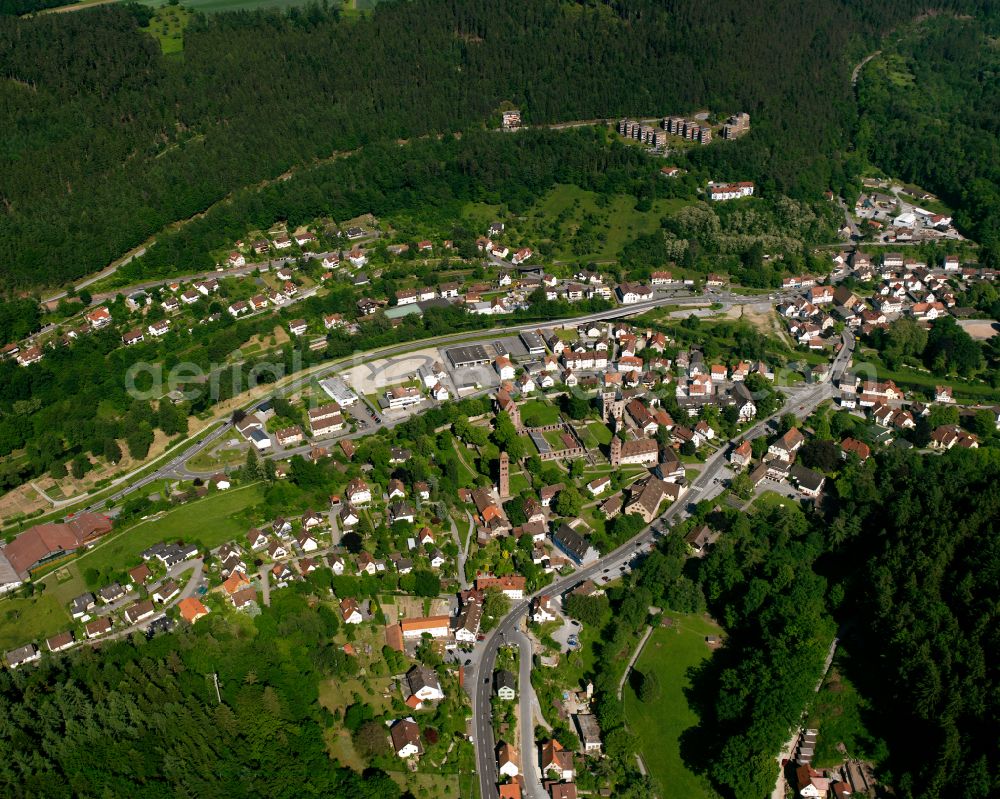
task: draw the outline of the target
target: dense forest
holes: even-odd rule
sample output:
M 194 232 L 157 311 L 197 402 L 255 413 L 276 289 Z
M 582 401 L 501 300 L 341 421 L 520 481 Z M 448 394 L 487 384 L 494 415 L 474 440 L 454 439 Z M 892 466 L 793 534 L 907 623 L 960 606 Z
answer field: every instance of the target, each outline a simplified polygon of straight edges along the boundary
M 597 3 L 418 0 L 380 5 L 360 22 L 316 6 L 288 11 L 199 16 L 186 28 L 183 57 L 163 57 L 153 39 L 140 31 L 150 12 L 139 6 L 105 6 L 65 15 L 0 18 L 0 125 L 5 133 L 0 150 L 0 259 L 6 292 L 73 279 L 105 265 L 173 221 L 188 218 L 239 187 L 277 176 L 296 164 L 368 143 L 483 127 L 505 100 L 521 105 L 528 124 L 585 118 L 682 113 L 704 105 L 723 112 L 746 109 L 754 119 L 753 133 L 733 146 L 703 148 L 696 159 L 719 174 L 752 179 L 794 195 L 813 194 L 844 179 L 838 154 L 847 147 L 854 110 L 848 75 L 853 42 L 912 14 L 918 2 L 903 0 L 880 4 L 877 15 L 858 2 L 783 0 L 764 9 L 729 0 L 709 5 L 691 0 Z
M 863 71 L 858 88 L 860 119 L 857 149 L 885 170 L 937 193 L 956 210 L 956 221 L 983 245 L 983 259 L 995 266 L 1000 260 L 1000 80 L 1000 53 L 995 45 L 1000 23 L 995 11 L 984 19 L 934 17 L 904 31 Z
M 839 508 L 827 532 L 830 557 L 820 568 L 844 590 L 836 592 L 844 600 L 835 615 L 844 622 L 844 636 L 855 657 L 864 652 L 854 675 L 877 709 L 876 730 L 889 742 L 890 758 L 884 765 L 886 779 L 906 798 L 995 797 L 1000 788 L 1000 736 L 996 722 L 1000 711 L 1000 597 L 996 594 L 1000 578 L 1000 458 L 996 449 L 978 449 L 931 458 L 888 451 L 877 463 L 850 469 L 836 483 Z
M 891 449 L 865 463 L 849 462 L 833 482 L 833 494 L 823 511 L 805 514 L 796 507 L 770 507 L 749 515 L 701 502 L 694 523 L 705 521 L 724 533 L 705 559 L 684 569 L 665 570 L 661 557 L 653 558 L 636 574 L 636 586 L 660 585 L 654 598 L 675 611 L 692 610 L 691 597 L 703 593 L 709 610 L 727 630 L 727 644 L 697 673 L 692 699 L 698 705 L 701 724 L 682 741 L 682 753 L 692 769 L 706 773 L 729 797 L 756 799 L 771 792 L 776 774 L 774 758 L 809 704 L 828 648 L 835 635 L 853 655 L 848 673 L 873 709 L 864 734 L 872 740 L 884 740 L 890 756 L 878 764 L 879 778 L 907 799 L 944 799 L 955 796 L 986 799 L 1000 791 L 1000 743 L 996 723 L 1000 690 L 997 583 L 1000 578 L 1000 538 L 995 520 L 1000 517 L 1000 456 L 995 449 L 956 451 L 937 457 Z
M 864 463 L 853 458 L 820 465 L 804 447 L 802 459 L 830 474 L 828 496 L 821 508 L 800 507 L 793 502 L 758 502 L 749 513 L 704 500 L 624 581 L 600 597 L 567 597 L 565 611 L 599 632 L 598 655 L 591 674 L 597 693 L 597 711 L 614 766 L 626 774 L 639 742 L 624 727 L 623 705 L 617 695 L 622 663 L 647 622 L 650 605 L 680 613 L 707 611 L 726 629 L 726 644 L 693 673 L 688 699 L 701 721 L 681 736 L 681 755 L 690 770 L 708 776 L 725 797 L 756 799 L 771 794 L 777 774 L 776 756 L 817 698 L 814 691 L 833 640 L 852 655 L 839 662 L 871 711 L 853 719 L 851 757 L 873 757 L 879 780 L 904 799 L 989 798 L 1000 792 L 1000 733 L 995 723 L 1000 709 L 1000 640 L 998 636 L 1000 561 L 1000 454 L 996 449 L 958 450 L 938 456 L 891 448 Z M 705 558 L 689 558 L 683 535 L 703 523 L 722 533 Z M 819 423 L 813 444 L 831 443 L 831 423 Z M 820 725 L 820 738 L 845 732 Z M 840 738 L 831 739 L 826 746 L 833 753 Z
M 282 591 L 247 628 L 234 626 L 214 613 L 189 632 L 106 644 L 99 651 L 85 647 L 69 657 L 48 660 L 40 667 L 0 673 L 0 700 L 5 714 L 0 730 L 0 790 L 7 797 L 178 797 L 342 797 L 346 799 L 400 799 L 400 789 L 386 773 L 369 769 L 363 775 L 339 766 L 328 757 L 322 731 L 336 719 L 318 704 L 319 681 L 351 675 L 351 659 L 330 639 L 340 626 L 335 613 L 326 606 L 310 607 L 302 591 Z

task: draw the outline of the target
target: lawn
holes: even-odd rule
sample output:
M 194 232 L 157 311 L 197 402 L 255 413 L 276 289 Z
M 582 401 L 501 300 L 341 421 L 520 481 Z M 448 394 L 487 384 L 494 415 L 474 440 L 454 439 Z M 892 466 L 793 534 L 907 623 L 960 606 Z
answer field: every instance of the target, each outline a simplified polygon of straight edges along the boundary
M 244 535 L 250 525 L 241 518 L 243 511 L 261 501 L 263 493 L 259 483 L 212 494 L 204 499 L 188 503 L 153 521 L 142 522 L 81 555 L 74 564 L 81 570 L 92 568 L 107 572 L 135 565 L 143 550 L 158 542 L 177 539 L 200 542 L 203 546 L 211 548 Z
M 598 444 L 606 446 L 610 445 L 613 434 L 607 426 L 601 422 L 592 422 L 587 425 L 587 433 L 596 440 Z
M 793 510 L 801 513 L 801 509 L 797 501 L 788 498 L 772 491 L 765 491 L 756 498 L 752 504 L 751 509 L 756 512 L 766 512 L 777 507 L 783 507 L 787 510 Z
M 502 206 L 483 203 L 479 203 L 469 202 L 463 207 L 462 214 L 463 219 L 469 222 L 472 227 L 478 235 L 485 235 L 491 223 L 499 220 L 502 213 Z
M 215 455 L 211 455 L 208 451 L 203 450 L 187 461 L 186 465 L 190 470 L 205 472 L 211 472 L 222 470 L 227 466 L 233 466 L 241 464 L 246 460 L 246 454 L 243 450 L 233 449 L 222 449 Z
M 65 607 L 51 592 L 26 598 L 17 598 L 7 599 L 0 603 L 0 651 L 7 651 L 33 641 L 43 646 L 43 639 L 64 631 L 71 626 L 71 620 Z
M 661 688 L 660 698 L 650 703 L 641 703 L 628 680 L 624 694 L 625 715 L 630 730 L 639 737 L 643 758 L 653 777 L 662 787 L 666 796 L 684 797 L 688 799 L 707 799 L 717 796 L 706 780 L 688 769 L 681 757 L 680 738 L 684 732 L 698 723 L 698 717 L 689 705 L 686 694 L 691 688 L 687 672 L 711 655 L 704 641 L 705 636 L 719 633 L 719 627 L 705 617 L 697 615 L 670 614 L 675 622 L 671 628 L 658 627 L 650 637 L 635 667 L 639 673 L 656 672 Z
M 531 488 L 530 480 L 523 472 L 518 472 L 510 475 L 510 489 L 512 495 L 517 496 Z
M 525 403 L 520 407 L 521 417 L 523 424 L 528 427 L 540 426 L 554 424 L 559 422 L 560 418 L 559 410 L 554 406 L 538 399 L 532 399 Z
M 458 477 L 459 487 L 471 488 L 475 486 L 476 479 L 477 475 L 466 463 L 464 459 L 471 459 L 475 456 L 461 444 L 458 440 L 453 438 L 452 441 L 457 460 L 458 468 Z

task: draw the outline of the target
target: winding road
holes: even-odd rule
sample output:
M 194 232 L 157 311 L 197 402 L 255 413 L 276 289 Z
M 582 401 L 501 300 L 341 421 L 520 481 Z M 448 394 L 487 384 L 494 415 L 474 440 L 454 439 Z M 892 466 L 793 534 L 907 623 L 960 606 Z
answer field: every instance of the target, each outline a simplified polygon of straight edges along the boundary
M 487 329 L 450 334 L 387 346 L 332 361 L 286 378 L 289 382 L 276 384 L 276 389 L 285 396 L 309 385 L 310 381 L 322 379 L 343 370 L 345 366 L 355 366 L 406 354 L 421 349 L 478 341 L 494 336 L 509 336 L 538 329 L 581 324 L 629 317 L 688 299 L 686 295 L 680 298 L 674 293 L 661 293 L 652 300 L 621 306 L 590 314 L 560 319 L 499 326 Z M 150 466 L 145 466 L 116 480 L 124 486 L 110 495 L 89 505 L 85 510 L 95 512 L 115 504 L 131 493 L 158 480 L 198 476 L 187 471 L 184 466 L 186 462 L 227 435 L 232 434 L 234 427 L 229 419 L 216 422 L 219 426 L 203 438 L 181 451 L 167 462 L 134 482 L 129 481 Z M 757 302 L 775 302 L 780 297 L 793 296 L 796 292 L 777 293 L 770 295 L 751 296 L 711 291 L 704 297 L 698 297 L 696 302 L 703 302 L 707 299 L 722 306 L 720 311 L 739 304 L 753 304 Z M 378 426 L 374 429 L 367 427 L 352 435 L 356 437 L 374 432 Z M 261 400 L 257 398 L 242 405 L 242 410 L 248 410 Z M 311 444 L 300 448 L 304 453 L 313 448 Z
M 469 685 L 473 708 L 473 737 L 482 799 L 499 799 L 497 763 L 495 757 L 496 744 L 492 726 L 491 688 L 498 647 L 507 639 L 515 640 L 532 600 L 543 593 L 548 595 L 563 594 L 588 579 L 597 578 L 605 572 L 633 559 L 654 541 L 654 527 L 663 530 L 665 525 L 686 511 L 687 506 L 698 502 L 713 486 L 726 461 L 729 446 L 721 446 L 706 462 L 702 471 L 692 483 L 685 499 L 671 504 L 661 516 L 631 539 L 595 562 L 544 587 L 530 597 L 518 601 L 480 646 Z M 751 440 L 767 433 L 767 423 L 786 413 L 794 413 L 800 418 L 807 416 L 822 402 L 834 396 L 833 384 L 843 373 L 849 364 L 855 345 L 854 335 L 845 330 L 842 349 L 834 359 L 829 381 L 786 390 L 789 396 L 782 408 L 770 417 L 760 420 L 737 438 Z M 528 768 L 527 759 L 534 756 L 535 746 L 521 741 L 522 771 Z

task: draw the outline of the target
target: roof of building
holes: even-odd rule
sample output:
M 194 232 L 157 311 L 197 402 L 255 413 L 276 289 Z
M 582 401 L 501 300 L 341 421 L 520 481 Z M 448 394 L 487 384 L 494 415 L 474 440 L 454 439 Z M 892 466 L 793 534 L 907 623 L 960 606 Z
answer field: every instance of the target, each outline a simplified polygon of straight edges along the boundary
M 194 597 L 188 597 L 181 600 L 178 604 L 178 608 L 181 615 L 184 619 L 190 623 L 194 623 L 199 618 L 209 613 L 208 609 L 201 601 Z
M 422 664 L 415 665 L 407 672 L 406 677 L 411 694 L 414 694 L 424 688 L 431 688 L 440 690 L 440 683 L 436 672 L 432 669 Z
M 449 626 L 449 616 L 445 615 L 436 616 L 412 618 L 403 619 L 399 621 L 400 629 L 404 632 L 414 632 L 440 628 Z
M 403 719 L 396 722 L 392 727 L 390 732 L 394 749 L 397 753 L 409 745 L 415 745 L 418 750 L 422 750 L 418 725 L 411 719 Z
M 7 559 L 23 579 L 32 568 L 40 562 L 60 552 L 67 552 L 75 550 L 88 541 L 111 530 L 111 522 L 104 516 L 92 513 L 83 513 L 65 523 L 47 523 L 33 526 L 16 537 L 3 551 Z

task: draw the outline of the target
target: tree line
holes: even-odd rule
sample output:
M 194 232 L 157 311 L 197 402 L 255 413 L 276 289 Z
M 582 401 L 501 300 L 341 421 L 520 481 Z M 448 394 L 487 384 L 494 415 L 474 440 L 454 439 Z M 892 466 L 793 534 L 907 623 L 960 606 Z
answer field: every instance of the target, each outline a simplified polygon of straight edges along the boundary
M 600 631 L 599 656 L 592 675 L 607 752 L 621 758 L 624 773 L 639 742 L 625 730 L 622 704 L 617 698 L 618 660 L 647 620 L 647 607 L 654 605 L 678 612 L 709 611 L 726 630 L 726 643 L 693 674 L 689 700 L 701 721 L 681 737 L 681 755 L 692 772 L 707 775 L 725 797 L 755 799 L 770 794 L 778 774 L 775 756 L 797 727 L 810 703 L 833 637 L 852 654 L 846 672 L 873 710 L 865 734 L 889 755 L 875 764 L 877 778 L 907 799 L 941 799 L 957 795 L 986 799 L 1000 791 L 1000 738 L 994 722 L 998 709 L 997 579 L 1000 574 L 1000 541 L 994 520 L 1000 516 L 1000 456 L 995 449 L 954 451 L 938 457 L 891 449 L 866 462 L 826 463 L 840 474 L 828 482 L 828 500 L 822 511 L 804 511 L 794 504 L 764 506 L 748 514 L 706 502 L 698 503 L 693 519 L 679 526 L 635 569 L 622 589 L 609 589 L 606 597 L 568 597 L 566 612 Z M 704 559 L 687 561 L 683 533 L 704 522 L 721 534 Z M 636 690 L 652 701 L 658 686 L 642 682 Z M 806 459 L 822 469 L 815 453 Z
M 322 603 L 312 608 L 305 597 L 311 588 L 304 582 L 298 588 L 280 592 L 252 623 L 235 627 L 218 613 L 211 614 L 189 630 L 148 640 L 143 636 L 104 644 L 99 650 L 84 647 L 69 655 L 0 675 L 0 697 L 7 719 L 0 729 L 0 784 L 9 797 L 122 796 L 173 797 L 335 796 L 350 799 L 399 799 L 401 791 L 387 774 L 372 768 L 360 774 L 329 759 L 323 731 L 335 723 L 334 715 L 318 704 L 319 682 L 353 674 L 351 659 L 331 639 L 340 626 L 335 612 Z
M 583 118 L 682 113 L 706 105 L 721 111 L 749 110 L 754 120 L 753 132 L 736 144 L 703 148 L 691 157 L 722 178 L 755 179 L 765 188 L 806 196 L 839 181 L 854 110 L 845 58 L 855 37 L 867 38 L 916 9 L 916 0 L 892 0 L 871 16 L 860 2 L 782 0 L 765 10 L 730 0 L 708 6 L 693 0 L 619 0 L 592 4 L 542 0 L 512 6 L 496 0 L 418 0 L 381 5 L 361 20 L 341 20 L 338 9 L 320 8 L 196 15 L 184 33 L 184 58 L 164 58 L 153 38 L 142 32 L 151 11 L 136 5 L 104 6 L 64 15 L 0 16 L 0 123 L 6 134 L 0 161 L 3 215 L 0 219 L 0 260 L 7 292 L 44 284 L 58 284 L 97 270 L 174 221 L 190 218 L 237 189 L 281 174 L 295 165 L 371 143 L 491 126 L 502 101 L 521 106 L 528 124 Z

